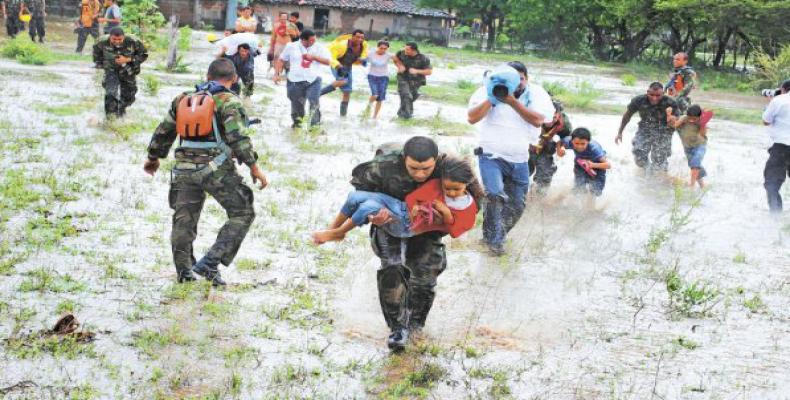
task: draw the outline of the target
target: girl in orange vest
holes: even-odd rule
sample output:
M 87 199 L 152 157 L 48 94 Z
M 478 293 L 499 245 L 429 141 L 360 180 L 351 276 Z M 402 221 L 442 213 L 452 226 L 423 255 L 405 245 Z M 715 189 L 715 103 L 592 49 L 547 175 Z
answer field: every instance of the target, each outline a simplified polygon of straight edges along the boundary
M 474 227 L 478 209 L 477 202 L 485 195 L 468 160 L 453 156 L 446 156 L 442 162 L 442 178 L 428 180 L 408 195 L 404 201 L 382 193 L 359 191 L 351 192 L 329 229 L 312 233 L 313 242 L 320 245 L 328 241 L 338 241 L 343 239 L 347 233 L 354 228 L 368 223 L 368 217 L 375 214 L 383 208 L 387 208 L 392 216 L 392 222 L 381 227 L 395 237 L 409 237 L 429 231 L 437 231 L 448 233 L 454 238 L 458 237 Z

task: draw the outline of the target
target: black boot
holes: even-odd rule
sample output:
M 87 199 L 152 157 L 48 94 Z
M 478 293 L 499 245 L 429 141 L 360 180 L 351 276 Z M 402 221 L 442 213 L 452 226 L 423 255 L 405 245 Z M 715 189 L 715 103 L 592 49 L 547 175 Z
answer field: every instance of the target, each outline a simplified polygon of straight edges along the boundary
M 348 107 L 349 103 L 347 102 L 341 102 L 340 105 L 340 116 L 344 116 L 343 117 L 347 115 Z
M 221 275 L 216 265 L 212 266 L 207 263 L 202 259 L 197 263 L 195 264 L 192 271 L 197 274 L 203 277 L 212 282 L 212 286 L 225 286 L 226 282 L 221 278 Z
M 196 280 L 196 278 L 192 272 L 192 270 L 186 270 L 178 273 L 177 280 L 178 283 L 182 283 L 191 282 Z
M 389 336 L 387 340 L 387 344 L 390 350 L 397 352 L 405 350 L 405 348 L 409 341 L 409 329 L 405 328 L 395 328 Z

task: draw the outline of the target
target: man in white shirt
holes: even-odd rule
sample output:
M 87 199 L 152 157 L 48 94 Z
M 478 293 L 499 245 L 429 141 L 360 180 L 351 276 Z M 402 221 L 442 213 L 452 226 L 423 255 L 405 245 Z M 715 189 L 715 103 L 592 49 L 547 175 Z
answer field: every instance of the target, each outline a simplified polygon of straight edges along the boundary
M 321 65 L 330 65 L 331 54 L 325 47 L 316 43 L 316 35 L 312 30 L 306 29 L 300 35 L 300 40 L 296 42 L 289 42 L 276 60 L 274 80 L 276 85 L 279 81 L 286 61 L 291 64 L 287 76 L 287 94 L 291 104 L 291 115 L 293 122 L 292 127 L 296 128 L 300 126 L 305 116 L 305 104 L 308 100 L 310 104 L 311 127 L 320 123 L 320 114 L 319 103 L 321 84 L 320 71 Z
M 779 213 L 783 211 L 782 199 L 779 191 L 787 176 L 790 176 L 790 93 L 790 80 L 785 80 L 780 87 L 780 94 L 773 98 L 764 112 L 762 117 L 764 125 L 768 126 L 768 131 L 773 145 L 769 149 L 769 158 L 766 163 L 764 171 L 764 186 L 766 190 L 769 208 L 772 213 Z
M 515 61 L 506 64 L 518 72 L 521 80 L 515 92 L 495 102 L 489 99 L 486 87 L 479 88 L 469 100 L 468 119 L 470 123 L 476 125 L 481 145 L 474 151 L 478 157 L 481 177 L 488 197 L 484 211 L 483 238 L 493 255 L 500 256 L 504 254 L 504 245 L 506 233 L 516 224 L 524 210 L 529 186 L 529 146 L 538 142 L 542 124 L 552 122 L 554 108 L 549 95 L 541 86 L 528 82 L 527 70 L 523 63 Z

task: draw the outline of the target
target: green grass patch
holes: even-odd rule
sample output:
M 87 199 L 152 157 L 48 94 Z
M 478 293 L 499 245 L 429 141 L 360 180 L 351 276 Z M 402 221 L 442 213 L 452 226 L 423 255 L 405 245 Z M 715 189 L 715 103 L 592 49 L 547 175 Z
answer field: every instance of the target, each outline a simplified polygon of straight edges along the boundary
M 578 81 L 574 87 L 569 87 L 557 82 L 547 82 L 543 84 L 544 88 L 558 100 L 567 108 L 582 111 L 596 111 L 600 110 L 600 106 L 596 101 L 603 95 L 603 91 L 594 87 L 593 84 L 587 81 Z
M 719 119 L 748 124 L 761 124 L 762 120 L 762 111 L 758 109 L 744 109 L 740 108 L 736 109 L 730 108 L 714 108 L 714 115 L 713 119 Z
M 423 95 L 428 99 L 437 102 L 465 106 L 469 103 L 469 100 L 474 92 L 477 90 L 478 86 L 467 80 L 460 80 L 453 84 L 432 85 L 424 86 L 421 90 Z
M 743 304 L 750 312 L 755 313 L 761 313 L 766 311 L 767 307 L 759 294 L 756 294 L 752 297 L 744 300 Z
M 628 74 L 622 74 L 620 77 L 622 83 L 626 86 L 635 86 L 637 82 L 637 78 L 635 75 L 626 73 Z
M 73 360 L 79 357 L 85 357 L 94 358 L 97 356 L 94 346 L 89 343 L 81 343 L 76 336 L 70 335 L 60 336 L 55 335 L 51 336 L 31 336 L 16 338 L 11 338 L 6 341 L 6 350 L 15 357 L 22 359 L 30 359 L 37 358 L 46 353 L 51 355 L 55 358 Z
M 472 131 L 472 126 L 465 121 L 463 122 L 457 122 L 448 120 L 441 115 L 442 110 L 439 108 L 434 116 L 430 118 L 415 118 L 407 119 L 397 118 L 393 120 L 402 127 L 416 127 L 427 128 L 430 133 L 441 136 L 464 136 L 470 134 Z
M 146 94 L 150 96 L 157 96 L 161 87 L 161 81 L 157 75 L 151 74 L 143 74 L 141 77 L 143 81 L 143 87 Z
M 248 258 L 242 258 L 235 260 L 236 268 L 241 271 L 253 271 L 269 269 L 272 265 L 272 261 L 267 259 L 265 260 L 256 260 Z
M 38 110 L 60 117 L 76 116 L 93 109 L 97 104 L 97 98 L 93 97 L 85 97 L 78 99 L 74 102 L 60 105 L 49 105 L 42 103 L 35 105 Z
M 151 118 L 142 117 L 144 118 L 137 118 L 133 122 L 128 119 L 108 119 L 103 123 L 103 127 L 108 131 L 113 133 L 122 140 L 127 141 L 134 135 L 140 135 L 149 136 L 158 125 L 158 120 Z
M 26 273 L 27 277 L 19 286 L 19 291 L 24 292 L 30 292 L 34 291 L 43 292 L 48 291 L 58 293 L 68 293 L 81 292 L 86 290 L 86 285 L 67 274 L 60 275 L 53 271 L 42 267 Z
M 164 347 L 172 345 L 177 345 L 184 346 L 190 343 L 189 338 L 177 326 L 173 326 L 165 330 L 161 331 L 149 329 L 145 329 L 133 334 L 133 341 L 132 346 L 138 349 L 142 352 L 150 357 L 155 358 L 160 350 Z

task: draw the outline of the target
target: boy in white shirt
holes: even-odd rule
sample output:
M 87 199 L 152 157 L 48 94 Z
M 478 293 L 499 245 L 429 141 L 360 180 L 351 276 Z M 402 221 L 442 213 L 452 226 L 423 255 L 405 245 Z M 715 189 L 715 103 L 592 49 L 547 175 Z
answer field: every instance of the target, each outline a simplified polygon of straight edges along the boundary
M 790 176 L 790 93 L 790 80 L 785 80 L 779 89 L 780 93 L 771 100 L 762 117 L 764 125 L 769 126 L 768 131 L 771 138 L 772 145 L 769 149 L 769 158 L 766 163 L 764 171 L 764 185 L 767 195 L 769 208 L 772 213 L 781 213 L 783 209 L 782 199 L 779 191 L 787 176 Z

